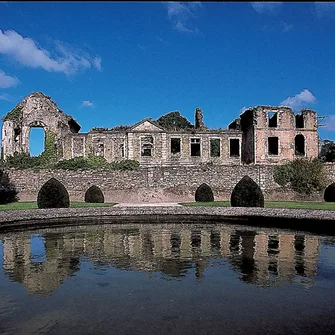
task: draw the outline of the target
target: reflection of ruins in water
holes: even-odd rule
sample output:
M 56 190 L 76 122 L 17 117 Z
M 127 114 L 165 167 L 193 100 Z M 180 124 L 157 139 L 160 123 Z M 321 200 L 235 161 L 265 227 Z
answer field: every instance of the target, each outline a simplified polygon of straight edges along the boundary
M 80 258 L 85 257 L 94 263 L 96 267 L 107 266 L 143 272 L 160 272 L 171 277 L 183 277 L 194 267 L 196 278 L 202 278 L 209 260 L 220 259 L 230 263 L 233 269 L 238 272 L 242 281 L 262 286 L 271 286 L 284 282 L 298 280 L 302 283 L 312 284 L 316 273 L 320 244 L 320 239 L 316 236 L 285 232 L 242 230 L 224 225 L 211 226 L 181 225 L 148 226 L 142 225 L 129 227 L 125 226 L 119 227 L 105 225 L 88 227 L 46 229 L 42 231 L 42 236 L 27 232 L 0 235 L 3 246 L 3 270 L 13 280 L 22 283 L 31 294 L 47 295 L 58 287 L 62 281 L 79 270 Z M 41 244 L 41 250 L 36 254 L 32 238 Z

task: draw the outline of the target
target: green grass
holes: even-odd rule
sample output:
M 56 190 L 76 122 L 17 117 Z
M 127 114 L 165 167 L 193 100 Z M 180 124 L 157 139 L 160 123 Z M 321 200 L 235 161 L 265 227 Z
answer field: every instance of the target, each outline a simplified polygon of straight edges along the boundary
M 335 210 L 335 202 L 306 202 L 286 201 L 265 201 L 265 208 L 293 208 L 310 209 L 331 210 Z M 217 201 L 215 202 L 199 202 L 181 203 L 182 205 L 187 206 L 200 206 L 223 207 L 230 207 L 230 201 Z
M 32 202 L 16 202 L 8 204 L 2 205 L 0 205 L 0 210 L 21 210 L 32 209 L 36 209 L 38 208 L 37 203 L 36 201 Z M 109 207 L 115 205 L 115 203 L 96 203 L 76 202 L 70 202 L 70 208 L 92 207 Z

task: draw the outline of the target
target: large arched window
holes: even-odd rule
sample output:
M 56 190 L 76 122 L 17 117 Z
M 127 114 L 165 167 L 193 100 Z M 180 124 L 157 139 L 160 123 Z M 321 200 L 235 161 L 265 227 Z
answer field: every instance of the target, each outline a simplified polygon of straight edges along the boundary
M 31 127 L 29 133 L 29 148 L 30 156 L 38 156 L 44 151 L 45 147 L 45 133 L 44 128 L 36 127 Z
M 301 134 L 297 135 L 296 134 L 295 141 L 295 155 L 301 156 L 305 156 L 305 139 L 303 135 Z

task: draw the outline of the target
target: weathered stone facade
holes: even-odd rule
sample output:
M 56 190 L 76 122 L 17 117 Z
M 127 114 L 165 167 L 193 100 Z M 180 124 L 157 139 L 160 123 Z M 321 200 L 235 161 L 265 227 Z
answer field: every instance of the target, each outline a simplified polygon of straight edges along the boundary
M 34 127 L 42 127 L 56 136 L 55 143 L 57 150 L 58 159 L 68 159 L 81 156 L 86 157 L 90 155 L 104 156 L 108 162 L 126 159 L 138 160 L 141 166 L 196 166 L 202 163 L 209 163 L 217 165 L 276 164 L 299 157 L 304 157 L 308 158 L 317 157 L 319 152 L 319 142 L 316 111 L 305 110 L 296 116 L 290 107 L 260 106 L 246 110 L 240 117 L 229 125 L 227 129 L 208 129 L 203 122 L 203 114 L 201 108 L 196 108 L 195 115 L 195 127 L 191 129 L 168 131 L 151 119 L 145 119 L 132 126 L 126 127 L 117 127 L 113 129 L 102 128 L 95 128 L 87 133 L 79 133 L 80 127 L 72 117 L 63 113 L 51 99 L 42 93 L 32 93 L 3 118 L 2 141 L 2 154 L 4 158 L 16 152 L 29 152 L 29 137 L 30 129 Z
M 316 112 L 312 110 L 302 110 L 300 114 L 295 114 L 291 108 L 287 107 L 260 106 L 246 110 L 240 117 L 240 127 L 233 124 L 229 126 L 239 128 L 243 131 L 242 146 L 242 162 L 258 164 L 276 164 L 281 163 L 286 160 L 291 160 L 302 157 L 311 158 L 318 157 L 319 151 L 319 141 Z
M 29 153 L 30 146 L 29 141 L 30 129 L 36 127 L 43 128 L 45 132 L 54 134 L 55 140 L 54 145 L 61 156 L 62 154 L 61 148 L 63 145 L 63 140 L 66 134 L 71 133 L 77 133 L 80 129 L 79 124 L 70 116 L 62 112 L 50 98 L 42 93 L 32 93 L 21 102 L 10 112 L 2 119 L 3 123 L 2 132 L 2 157 L 5 158 L 15 152 L 22 152 Z
M 20 201 L 36 201 L 38 192 L 42 185 L 52 177 L 63 183 L 69 193 L 71 201 L 84 201 L 84 194 L 90 186 L 95 185 L 102 189 L 106 202 L 123 202 L 148 203 L 194 201 L 194 195 L 198 186 L 203 183 L 208 184 L 212 189 L 216 200 L 230 200 L 231 191 L 243 176 L 248 175 L 262 188 L 265 200 L 312 200 L 323 201 L 323 192 L 307 197 L 280 186 L 273 180 L 273 173 L 274 165 L 219 165 L 201 164 L 197 166 L 185 166 L 181 168 L 176 166 L 154 167 L 143 167 L 137 170 L 131 171 L 99 170 L 81 170 L 77 171 L 61 170 L 49 170 L 45 169 L 37 171 L 31 170 L 18 170 L 12 169 L 8 170 L 10 179 L 14 181 L 19 193 Z M 335 165 L 331 163 L 324 165 L 330 183 L 335 181 Z

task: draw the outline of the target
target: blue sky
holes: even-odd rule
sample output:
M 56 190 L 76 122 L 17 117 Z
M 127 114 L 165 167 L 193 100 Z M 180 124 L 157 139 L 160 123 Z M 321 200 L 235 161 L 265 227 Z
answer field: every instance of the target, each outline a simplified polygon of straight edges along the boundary
M 109 127 L 133 124 L 148 116 L 154 119 L 171 111 L 178 110 L 193 123 L 195 107 L 203 108 L 205 125 L 215 128 L 224 128 L 247 107 L 262 105 L 289 105 L 297 111 L 305 107 L 312 108 L 321 116 L 327 116 L 323 122 L 326 126 L 319 129 L 320 138 L 335 140 L 335 3 L 310 2 L 306 3 L 279 2 L 273 3 L 246 2 L 242 3 L 222 2 L 205 3 L 161 2 L 21 2 L 0 2 L 0 108 L 2 117 L 32 91 L 40 91 L 51 97 L 65 113 L 72 115 L 82 127 L 81 132 L 87 132 L 93 127 Z M 32 140 L 32 148 L 39 145 Z

